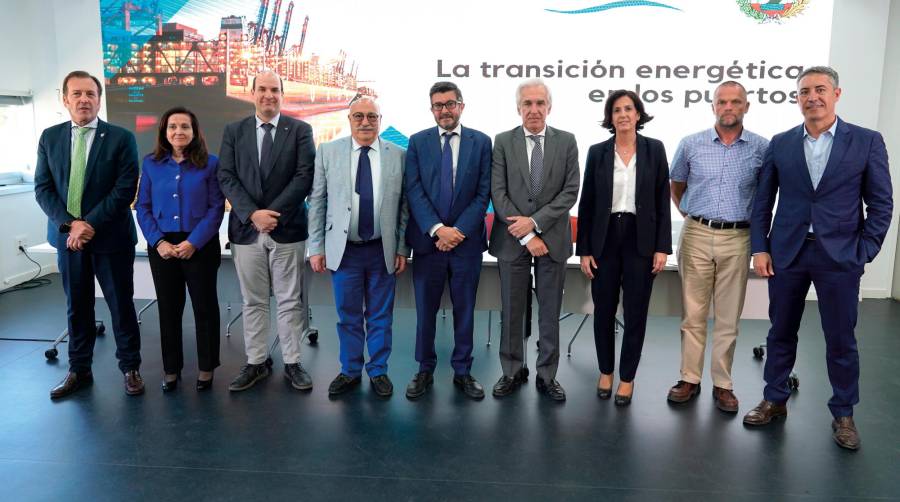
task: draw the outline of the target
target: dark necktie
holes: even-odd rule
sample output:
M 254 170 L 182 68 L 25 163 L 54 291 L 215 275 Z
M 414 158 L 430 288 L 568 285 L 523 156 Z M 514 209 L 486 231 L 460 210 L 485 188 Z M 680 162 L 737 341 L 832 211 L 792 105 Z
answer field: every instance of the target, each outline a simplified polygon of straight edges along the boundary
M 355 183 L 355 190 L 359 197 L 358 220 L 358 231 L 359 237 L 363 240 L 370 240 L 374 235 L 374 205 L 373 186 L 371 165 L 368 153 L 371 148 L 367 146 L 360 147 L 358 165 Z
M 440 184 L 439 216 L 443 224 L 450 224 L 449 220 L 451 209 L 453 194 L 453 154 L 451 144 L 451 139 L 455 134 L 455 132 L 445 132 L 441 135 L 444 137 L 444 142 L 441 159 Z
M 274 125 L 270 123 L 263 123 L 262 127 L 264 131 L 261 150 L 260 163 L 261 174 L 263 180 L 267 179 L 272 169 L 272 152 L 274 141 L 271 133 Z
M 533 195 L 537 195 L 541 191 L 543 174 L 543 153 L 541 143 L 542 136 L 537 135 L 530 135 L 529 137 L 534 143 L 530 164 L 531 191 Z

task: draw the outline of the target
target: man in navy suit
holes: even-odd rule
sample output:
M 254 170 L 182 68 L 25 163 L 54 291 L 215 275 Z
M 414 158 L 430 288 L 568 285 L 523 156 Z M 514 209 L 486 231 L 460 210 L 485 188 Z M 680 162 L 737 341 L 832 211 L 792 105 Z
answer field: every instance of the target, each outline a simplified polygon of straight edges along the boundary
M 438 82 L 430 88 L 430 108 L 438 126 L 411 135 L 407 153 L 405 177 L 410 216 L 405 239 L 414 251 L 413 274 L 417 312 L 416 353 L 419 369 L 405 393 L 410 400 L 423 396 L 432 382 L 437 359 L 435 351 L 435 321 L 445 286 L 448 281 L 453 304 L 454 346 L 451 362 L 454 372 L 453 383 L 466 395 L 474 399 L 483 399 L 483 388 L 470 373 L 472 361 L 474 309 L 483 253 L 487 248 L 484 220 L 489 199 L 492 146 L 490 137 L 476 130 L 462 127 L 459 120 L 465 106 L 459 89 L 453 82 Z
M 67 297 L 70 370 L 64 380 L 51 391 L 51 399 L 62 398 L 92 383 L 92 358 L 95 339 L 94 278 L 99 282 L 111 314 L 120 370 L 125 374 L 125 391 L 130 395 L 143 394 L 144 385 L 138 370 L 140 365 L 140 334 L 133 302 L 133 267 L 137 238 L 130 205 L 135 198 L 139 171 L 136 140 L 130 132 L 97 119 L 102 89 L 98 79 L 83 71 L 72 71 L 63 80 L 63 101 L 72 119 L 44 130 L 40 139 L 35 174 L 35 193 L 37 201 L 48 217 L 48 242 L 58 251 L 58 265 Z
M 743 418 L 746 425 L 764 425 L 787 415 L 786 402 L 790 394 L 787 382 L 796 357 L 797 335 L 810 283 L 815 286 L 826 345 L 827 370 L 834 394 L 827 404 L 834 418 L 832 423 L 833 437 L 840 447 L 856 450 L 861 441 L 852 417 L 854 405 L 858 403 L 859 360 L 854 330 L 857 320 L 859 286 L 865 264 L 872 261 L 879 251 L 889 227 L 892 213 L 892 189 L 886 149 L 881 134 L 843 121 L 836 116 L 835 105 L 841 94 L 837 72 L 828 67 L 810 67 L 798 77 L 798 103 L 804 116 L 804 124 L 773 137 L 766 154 L 754 202 L 751 223 L 751 243 L 754 269 L 759 276 L 768 277 L 771 327 L 767 339 L 768 357 L 764 371 L 765 385 L 763 401 Z M 779 200 L 774 222 L 771 215 L 777 194 Z

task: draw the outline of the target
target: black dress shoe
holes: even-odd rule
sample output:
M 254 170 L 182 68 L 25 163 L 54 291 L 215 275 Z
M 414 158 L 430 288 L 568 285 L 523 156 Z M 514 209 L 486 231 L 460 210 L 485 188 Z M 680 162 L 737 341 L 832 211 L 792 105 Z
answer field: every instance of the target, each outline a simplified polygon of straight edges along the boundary
M 174 380 L 167 380 L 165 375 L 161 385 L 162 392 L 166 393 L 171 392 L 177 389 L 178 382 L 181 378 L 180 371 Z
M 559 382 L 554 379 L 547 381 L 537 376 L 536 381 L 536 387 L 538 392 L 546 395 L 556 401 L 566 401 L 566 394 Z
M 206 391 L 212 388 L 213 380 L 213 375 L 207 380 L 200 380 L 198 377 L 196 384 L 196 391 Z
M 484 398 L 484 391 L 482 386 L 475 378 L 468 374 L 466 375 L 454 375 L 453 381 L 454 385 L 458 388 L 467 396 L 473 399 L 479 400 Z
M 492 391 L 494 397 L 503 397 L 509 395 L 517 389 L 523 383 L 527 382 L 527 370 L 522 367 L 512 378 L 504 375 L 494 384 Z
M 351 377 L 348 375 L 341 373 L 330 383 L 328 391 L 329 395 L 336 395 L 344 393 L 350 390 L 361 383 L 361 377 Z
M 89 371 L 84 373 L 79 373 L 69 372 L 61 382 L 50 391 L 50 395 L 51 399 L 58 399 L 69 395 L 84 387 L 90 386 L 93 382 L 92 373 Z
M 393 392 L 393 384 L 387 375 L 383 374 L 370 378 L 370 382 L 373 389 L 378 396 L 383 398 L 390 397 Z
M 285 364 L 285 378 L 291 385 L 294 389 L 301 390 L 311 390 L 313 386 L 313 383 L 310 375 L 302 366 L 299 362 L 292 364 Z
M 433 375 L 429 372 L 418 372 L 406 388 L 406 397 L 410 399 L 415 399 L 424 396 L 429 388 L 433 383 Z

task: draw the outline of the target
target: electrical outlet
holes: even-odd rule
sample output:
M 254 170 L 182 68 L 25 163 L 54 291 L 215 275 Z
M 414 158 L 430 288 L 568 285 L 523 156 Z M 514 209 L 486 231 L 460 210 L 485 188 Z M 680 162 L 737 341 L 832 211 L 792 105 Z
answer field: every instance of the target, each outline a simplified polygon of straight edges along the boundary
M 22 249 L 26 249 L 28 245 L 27 242 L 27 238 L 24 234 L 19 236 L 15 237 L 15 244 L 16 254 L 23 254 Z

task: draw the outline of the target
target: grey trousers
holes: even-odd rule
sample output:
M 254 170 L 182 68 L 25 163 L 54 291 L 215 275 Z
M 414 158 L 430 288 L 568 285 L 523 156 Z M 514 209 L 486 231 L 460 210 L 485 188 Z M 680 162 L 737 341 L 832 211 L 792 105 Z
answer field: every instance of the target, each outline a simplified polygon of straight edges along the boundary
M 266 360 L 268 352 L 267 336 L 270 330 L 270 293 L 275 296 L 277 330 L 284 364 L 292 364 L 300 362 L 300 342 L 307 315 L 302 289 L 304 270 L 305 241 L 290 243 L 277 243 L 267 234 L 260 234 L 256 242 L 248 245 L 232 244 L 232 253 L 243 299 L 242 309 L 243 317 L 245 350 L 249 364 L 262 364 Z
M 535 272 L 535 288 L 538 305 L 539 351 L 536 366 L 538 376 L 545 381 L 555 378 L 559 359 L 559 317 L 561 308 L 565 278 L 566 262 L 556 263 L 548 256 L 534 258 L 527 253 L 512 261 L 498 260 L 498 265 L 501 283 L 502 326 L 500 348 L 500 357 L 503 374 L 512 378 L 523 367 L 525 360 L 524 324 L 528 297 L 531 293 L 531 266 L 533 260 Z

